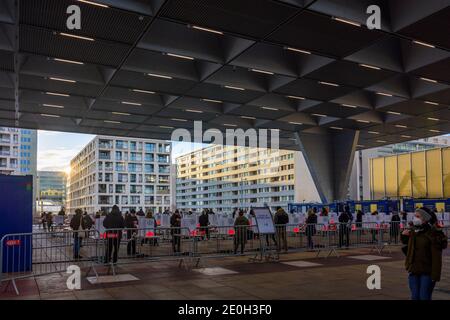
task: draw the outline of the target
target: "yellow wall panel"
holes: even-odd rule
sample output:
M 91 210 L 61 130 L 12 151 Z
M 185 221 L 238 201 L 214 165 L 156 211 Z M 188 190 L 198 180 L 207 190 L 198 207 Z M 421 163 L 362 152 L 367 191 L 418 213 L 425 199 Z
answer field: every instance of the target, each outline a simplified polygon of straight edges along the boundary
M 441 149 L 434 149 L 426 151 L 426 175 L 427 197 L 430 198 L 443 198 L 442 174 L 441 153 Z
M 385 175 L 384 158 L 376 158 L 371 160 L 372 162 L 372 177 L 373 185 L 372 194 L 374 199 L 380 199 L 384 197 L 385 195 Z
M 398 188 L 399 196 L 402 197 L 412 197 L 411 174 L 411 154 L 402 154 L 398 156 L 398 169 L 397 167 L 398 175 L 398 184 L 399 184 Z M 449 191 L 450 193 L 450 188 Z
M 446 198 L 450 198 L 450 148 L 443 148 L 442 151 L 442 158 L 443 162 L 442 167 L 443 165 L 443 171 L 444 197 Z
M 425 152 L 416 152 L 411 154 L 412 164 L 412 177 L 413 193 L 413 197 L 418 198 L 424 198 L 427 196 L 426 183 L 426 171 L 425 156 Z
M 397 164 L 397 156 L 390 156 L 385 158 L 385 180 L 386 192 L 386 196 L 391 197 L 397 197 L 398 195 L 398 184 L 397 177 L 398 179 Z

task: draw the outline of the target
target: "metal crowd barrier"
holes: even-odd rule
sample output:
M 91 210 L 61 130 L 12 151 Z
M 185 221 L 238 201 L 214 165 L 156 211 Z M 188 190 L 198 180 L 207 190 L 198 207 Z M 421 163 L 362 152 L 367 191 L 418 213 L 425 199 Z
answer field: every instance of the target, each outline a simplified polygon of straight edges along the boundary
M 6 291 L 11 284 L 18 295 L 18 289 L 15 280 L 29 277 L 46 275 L 54 273 L 65 272 L 70 265 L 76 265 L 82 268 L 89 268 L 88 273 L 92 270 L 94 270 L 99 258 L 102 254 L 99 251 L 97 231 L 93 230 L 86 230 L 82 232 L 66 231 L 60 231 L 44 232 L 38 231 L 27 233 L 10 234 L 3 236 L 0 240 L 0 283 L 7 282 Z M 78 237 L 79 253 L 76 257 L 74 253 L 75 240 L 74 236 L 82 233 L 82 237 Z
M 97 266 L 108 266 L 108 274 L 111 269 L 115 275 L 115 265 L 134 263 L 142 263 L 154 261 L 171 260 L 179 261 L 179 267 L 183 265 L 187 268 L 198 265 L 201 259 L 254 255 L 262 258 L 273 254 L 277 258 L 279 252 L 316 252 L 317 256 L 324 252 L 329 256 L 334 252 L 338 257 L 338 250 L 348 248 L 370 248 L 381 253 L 385 247 L 401 245 L 400 236 L 405 225 L 401 222 L 376 223 L 372 222 L 363 223 L 329 224 L 291 224 L 275 226 L 276 233 L 272 235 L 260 234 L 256 225 L 248 226 L 218 226 L 198 227 L 193 230 L 186 228 L 170 228 L 166 227 L 121 229 L 93 230 L 82 231 L 83 237 L 74 237 L 81 232 L 68 230 L 49 231 L 35 230 L 31 233 L 13 234 L 5 235 L 0 241 L 0 282 L 9 282 L 5 290 L 12 284 L 18 295 L 18 291 L 15 280 L 23 278 L 63 272 L 72 264 L 87 269 L 87 273 L 94 271 L 98 277 Z M 441 230 L 450 237 L 450 227 L 447 223 Z M 78 257 L 75 253 L 78 242 L 80 246 Z

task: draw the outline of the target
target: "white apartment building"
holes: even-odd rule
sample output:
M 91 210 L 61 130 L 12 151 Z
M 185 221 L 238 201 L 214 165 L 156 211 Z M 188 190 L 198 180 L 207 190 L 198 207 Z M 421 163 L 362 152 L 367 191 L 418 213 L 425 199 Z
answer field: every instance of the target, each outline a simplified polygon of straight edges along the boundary
M 314 202 L 320 199 L 302 154 L 298 152 L 283 150 L 250 148 L 235 146 L 213 145 L 176 158 L 177 173 L 176 186 L 176 203 L 178 209 L 194 211 L 198 212 L 205 208 L 211 208 L 218 212 L 230 212 L 236 207 L 245 208 L 269 205 L 273 211 L 278 205 L 286 209 L 289 202 Z
M 113 205 L 118 205 L 122 212 L 132 209 L 138 210 L 142 208 L 145 212 L 148 208 L 154 212 L 162 212 L 170 207 L 171 143 L 166 141 L 132 138 L 125 138 L 101 136 L 96 136 L 82 151 L 71 160 L 71 169 L 68 181 L 67 209 L 71 214 L 78 208 L 86 209 L 90 214 L 101 210 L 110 211 Z

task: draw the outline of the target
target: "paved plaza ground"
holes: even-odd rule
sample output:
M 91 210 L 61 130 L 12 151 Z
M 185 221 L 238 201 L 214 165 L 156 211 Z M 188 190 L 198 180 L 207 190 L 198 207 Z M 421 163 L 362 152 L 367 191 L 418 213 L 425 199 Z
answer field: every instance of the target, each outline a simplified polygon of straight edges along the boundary
M 81 290 L 71 291 L 66 288 L 67 274 L 62 273 L 17 281 L 21 296 L 16 296 L 11 287 L 4 293 L 5 283 L 1 286 L 0 299 L 158 299 L 177 300 L 212 299 L 338 299 L 409 299 L 406 275 L 403 265 L 404 256 L 397 247 L 380 255 L 367 249 L 339 250 L 339 257 L 333 256 L 327 258 L 317 257 L 312 252 L 281 254 L 279 262 L 250 263 L 247 257 L 231 257 L 202 261 L 199 268 L 192 270 L 180 268 L 176 262 L 149 262 L 142 264 L 131 264 L 118 267 L 117 274 L 137 277 L 138 280 L 121 282 L 92 284 L 84 277 Z M 450 299 L 450 253 L 447 249 L 444 259 L 443 278 L 435 291 L 434 300 Z M 367 265 L 375 264 L 381 267 L 381 290 L 369 290 L 366 285 L 367 275 Z M 97 270 L 101 276 L 106 275 L 107 270 L 103 267 Z

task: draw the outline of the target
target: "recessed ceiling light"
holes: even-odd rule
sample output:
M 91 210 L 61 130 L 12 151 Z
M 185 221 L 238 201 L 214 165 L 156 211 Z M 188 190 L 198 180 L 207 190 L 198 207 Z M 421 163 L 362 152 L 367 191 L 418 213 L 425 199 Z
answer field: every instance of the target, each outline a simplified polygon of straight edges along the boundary
M 431 117 L 429 117 L 426 119 L 433 121 L 440 121 L 440 119 Z
M 94 2 L 86 0 L 78 0 L 78 2 L 80 2 L 96 6 L 105 8 L 109 8 L 109 6 L 102 4 L 101 4 Z
M 167 53 L 168 56 L 179 58 L 187 60 L 194 60 L 194 58 L 189 56 L 179 55 L 180 54 Z
M 384 96 L 391 97 L 394 95 L 382 92 L 376 92 L 377 96 L 378 95 Z
M 307 51 L 291 47 L 283 47 L 287 50 L 300 53 L 307 54 L 311 54 L 311 52 L 309 51 Z
M 241 116 L 241 118 L 246 119 L 255 120 L 256 118 L 255 117 L 247 116 Z
M 397 115 L 401 115 L 401 113 L 393 111 L 387 111 L 388 114 Z
M 269 107 L 261 107 L 262 109 L 274 111 L 278 111 L 280 109 Z
M 413 43 L 424 46 L 432 48 L 435 48 L 435 46 L 421 41 L 415 40 L 414 39 Z
M 208 28 L 197 26 L 194 25 L 190 27 L 192 27 L 192 28 L 197 30 L 204 31 L 217 34 L 223 35 L 223 32 Z
M 69 97 L 71 96 L 67 94 L 65 94 L 51 92 L 45 92 L 45 94 L 54 96 Z
M 339 84 L 328 82 L 320 81 L 317 83 L 324 85 L 336 87 L 340 86 L 339 85 Z
M 246 89 L 239 87 L 232 86 L 226 85 L 223 87 L 230 89 L 236 90 L 243 91 Z
M 133 92 L 141 93 L 150 94 L 155 94 L 155 92 L 146 90 L 136 89 L 132 89 Z
M 272 72 L 262 70 L 258 69 L 249 69 L 254 72 L 266 74 L 273 75 L 275 74 Z
M 57 108 L 62 109 L 65 107 L 61 105 L 47 104 L 43 104 L 41 105 L 46 107 Z
M 158 127 L 168 129 L 173 129 L 175 128 L 171 126 L 167 126 L 161 125 Z
M 60 32 L 62 33 L 58 33 L 63 36 L 68 37 L 84 40 L 91 41 L 95 41 L 95 39 L 93 38 L 85 37 L 72 34 L 67 34 L 69 33 Z
M 358 108 L 358 106 L 347 104 L 341 104 L 342 106 L 350 108 Z
M 341 127 L 337 127 L 334 126 L 330 127 L 330 129 L 339 130 L 343 130 L 343 128 Z
M 360 120 L 356 120 L 357 122 L 364 123 L 369 123 L 371 122 L 367 120 L 363 120 L 359 119 Z
M 170 76 L 163 75 L 152 73 L 147 73 L 148 76 L 160 78 L 167 79 L 172 79 L 172 77 Z
M 289 95 L 285 97 L 287 97 L 287 98 L 299 100 L 305 100 L 305 99 L 304 97 Z
M 142 104 L 140 103 L 131 102 L 127 101 L 121 101 L 122 104 L 131 105 L 138 106 L 142 106 Z
M 357 147 L 364 147 L 366 146 L 362 145 L 358 144 Z
M 381 70 L 382 69 L 378 67 L 365 64 L 359 64 L 359 66 L 366 68 L 377 70 Z
M 186 122 L 189 120 L 177 118 L 171 118 L 172 121 Z
M 289 124 L 298 125 L 303 125 L 303 123 L 299 122 L 289 122 Z
M 187 109 L 184 111 L 194 113 L 203 113 L 203 111 L 199 110 L 191 109 Z
M 238 126 L 235 124 L 231 124 L 226 123 L 222 124 L 225 126 L 236 127 Z
M 407 135 L 401 135 L 402 138 L 409 138 L 407 139 L 412 138 L 411 136 Z
M 425 104 L 435 105 L 436 106 L 440 104 L 435 102 L 429 101 L 424 101 Z
M 320 114 L 313 113 L 312 115 L 314 116 L 321 117 L 325 117 L 328 115 Z
M 396 124 L 395 127 L 400 128 L 407 128 L 407 126 L 406 125 L 402 125 Z
M 431 129 L 428 131 L 436 133 L 440 133 L 441 131 L 435 129 Z
M 420 78 L 421 80 L 433 83 L 437 83 L 438 81 L 432 79 L 421 77 Z
M 341 18 L 336 17 L 332 17 L 332 19 L 343 23 L 349 24 L 354 26 L 361 27 L 361 24 L 356 22 Z
M 72 64 L 83 65 L 85 64 L 82 62 L 70 60 L 63 59 L 57 58 L 53 58 L 54 61 L 66 63 Z
M 388 141 L 382 140 L 376 140 L 376 142 L 382 143 L 386 143 Z
M 215 103 L 219 103 L 219 104 L 224 102 L 218 100 L 208 99 L 204 98 L 203 100 L 202 98 L 202 101 Z
M 61 78 L 51 77 L 49 79 L 51 80 L 63 82 L 74 83 L 76 83 L 76 81 L 74 80 L 65 79 Z
M 379 132 L 373 131 L 372 131 L 368 131 L 369 134 L 377 134 L 378 136 Z
M 44 117 L 48 117 L 59 118 L 60 116 L 59 115 L 47 114 L 39 114 Z
M 112 114 L 117 115 L 125 116 L 129 116 L 132 114 L 128 113 L 118 112 L 113 111 Z
M 122 123 L 119 121 L 108 120 L 104 120 L 105 123 L 118 124 Z

